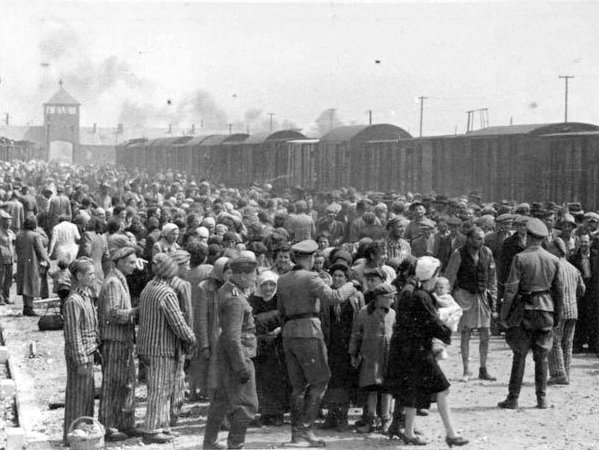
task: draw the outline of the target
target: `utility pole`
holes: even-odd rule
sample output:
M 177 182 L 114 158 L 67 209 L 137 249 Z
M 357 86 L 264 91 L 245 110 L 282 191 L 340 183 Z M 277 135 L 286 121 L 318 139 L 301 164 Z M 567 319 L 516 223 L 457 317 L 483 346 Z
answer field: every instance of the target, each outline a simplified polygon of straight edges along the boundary
M 274 117 L 275 113 L 268 113 L 270 117 L 270 130 L 272 133 L 273 129 L 273 115 Z
M 372 125 L 372 110 L 368 110 L 367 112 L 369 116 L 369 125 Z
M 228 124 L 229 135 L 231 135 L 232 134 L 232 130 L 233 124 L 231 123 Z
M 568 80 L 572 78 L 576 78 L 574 76 L 566 75 L 559 75 L 558 78 L 566 80 L 565 81 L 565 111 L 564 122 L 567 123 L 568 121 Z
M 419 136 L 422 137 L 423 119 L 423 110 L 424 100 L 428 98 L 427 97 L 421 96 L 419 97 L 420 103 L 420 121 L 419 132 Z

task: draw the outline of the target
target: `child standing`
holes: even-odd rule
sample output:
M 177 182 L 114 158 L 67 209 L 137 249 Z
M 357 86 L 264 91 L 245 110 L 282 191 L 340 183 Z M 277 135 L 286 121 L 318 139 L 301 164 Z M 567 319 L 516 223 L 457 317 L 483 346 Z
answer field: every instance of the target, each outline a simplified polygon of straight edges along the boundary
M 463 312 L 461 308 L 454 299 L 450 293 L 450 284 L 448 279 L 439 276 L 435 284 L 433 296 L 436 302 L 437 312 L 441 321 L 454 332 L 457 331 L 458 324 Z M 434 339 L 432 348 L 433 352 L 438 360 L 443 360 L 448 358 L 446 345 L 438 339 Z
M 379 407 L 381 424 L 380 432 L 386 434 L 391 422 L 390 409 L 391 395 L 382 391 L 383 378 L 387 365 L 391 338 L 396 317 L 395 312 L 391 307 L 394 300 L 396 291 L 394 287 L 387 284 L 381 284 L 373 289 L 370 294 L 374 299 L 366 306 L 360 310 L 353 326 L 349 347 L 352 363 L 355 368 L 359 368 L 359 387 L 368 392 L 366 422 L 364 426 L 357 428 L 358 433 L 368 433 L 376 430 L 375 420 L 380 394 L 380 403 Z
M 55 270 L 50 272 L 49 274 L 53 281 L 53 293 L 56 293 L 60 299 L 60 310 L 62 315 L 64 302 L 65 302 L 71 288 L 71 274 L 68 269 L 70 261 L 67 257 L 63 256 L 57 261 L 58 268 Z

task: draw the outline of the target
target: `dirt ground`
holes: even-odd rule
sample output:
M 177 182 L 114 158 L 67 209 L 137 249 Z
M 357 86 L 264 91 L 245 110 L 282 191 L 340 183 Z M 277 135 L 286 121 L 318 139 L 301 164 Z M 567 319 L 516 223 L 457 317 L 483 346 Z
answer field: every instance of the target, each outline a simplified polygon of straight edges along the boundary
M 497 409 L 497 402 L 506 398 L 511 361 L 511 353 L 502 337 L 492 337 L 488 366 L 490 372 L 498 378 L 498 382 L 485 382 L 474 379 L 467 383 L 457 381 L 462 372 L 459 351 L 459 337 L 454 336 L 454 342 L 450 349 L 450 358 L 443 362 L 445 372 L 452 383 L 450 399 L 455 427 L 459 433 L 470 440 L 469 449 L 599 449 L 599 357 L 589 354 L 575 355 L 572 364 L 571 385 L 548 387 L 549 410 L 537 410 L 535 400 L 532 356 L 529 354 L 519 411 Z M 65 379 L 64 345 L 62 331 L 38 332 L 36 318 L 21 317 L 19 305 L 0 306 L 0 324 L 4 328 L 6 343 L 17 368 L 34 386 L 35 401 L 38 411 L 21 411 L 29 429 L 45 436 L 55 448 L 60 448 L 64 408 L 49 409 L 49 403 L 64 401 Z M 119 444 L 107 444 L 111 448 L 132 448 L 193 449 L 201 448 L 207 409 L 206 403 L 189 403 L 183 407 L 184 416 L 175 429 L 181 434 L 172 444 L 144 446 L 138 437 Z M 389 448 L 401 447 L 399 440 L 391 441 L 380 435 L 359 435 L 352 431 L 339 433 L 316 430 L 317 434 L 326 440 L 328 448 L 346 449 Z M 249 429 L 246 449 L 281 448 L 289 438 L 289 425 L 278 428 Z M 428 448 L 446 448 L 444 428 L 434 405 L 428 417 L 417 417 L 417 425 L 429 442 Z M 138 424 L 142 421 L 145 411 L 145 386 L 139 386 L 136 393 L 139 401 L 137 412 Z M 471 344 L 471 370 L 478 370 L 478 341 L 476 336 Z M 97 387 L 101 378 L 100 368 L 96 368 Z M 31 343 L 35 344 L 36 356 L 30 355 Z M 358 410 L 352 410 L 351 422 L 357 418 Z M 221 433 L 221 439 L 226 439 L 226 433 Z

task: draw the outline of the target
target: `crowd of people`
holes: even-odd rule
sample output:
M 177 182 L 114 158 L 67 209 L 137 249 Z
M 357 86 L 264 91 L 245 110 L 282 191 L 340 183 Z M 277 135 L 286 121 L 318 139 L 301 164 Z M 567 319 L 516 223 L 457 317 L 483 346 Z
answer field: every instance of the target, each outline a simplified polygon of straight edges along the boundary
M 203 448 L 242 448 L 249 425 L 282 426 L 290 413 L 292 441 L 322 447 L 326 444 L 313 433 L 313 425 L 322 414 L 322 428 L 349 431 L 348 412 L 351 405 L 363 408 L 363 415 L 353 426 L 358 433 L 384 433 L 413 445 L 427 445 L 414 421 L 436 401 L 451 447 L 469 443 L 454 431 L 449 404 L 449 382 L 438 362 L 446 358 L 452 332 L 459 332 L 464 383 L 473 377 L 469 344 L 474 330 L 479 333 L 479 380 L 496 381 L 487 365 L 490 335 L 503 333 L 514 354 L 507 398 L 497 406 L 517 409 L 527 351 L 534 354 L 537 408 L 547 408 L 546 384 L 569 384 L 572 352 L 599 352 L 599 330 L 596 294 L 599 271 L 599 213 L 583 211 L 580 203 L 485 203 L 478 193 L 452 198 L 437 194 L 359 193 L 351 188 L 322 193 L 295 188 L 275 189 L 265 182 L 242 190 L 188 179 L 184 174 L 165 171 L 153 176 L 112 167 L 94 168 L 31 162 L 5 164 L 0 215 L 0 303 L 12 303 L 10 289 L 16 265 L 17 294 L 23 297 L 23 315 L 35 316 L 34 298 L 58 296 L 62 302 L 67 370 L 64 433 L 65 445 L 69 426 L 79 416 L 94 416 L 94 363 L 101 363 L 103 374 L 98 418 L 111 442 L 141 435 L 145 443 L 168 443 L 176 438 L 175 427 L 184 401 L 210 401 Z M 138 382 L 147 383 L 147 410 L 143 425 L 135 425 L 135 389 Z M 229 429 L 226 447 L 217 441 L 220 429 Z

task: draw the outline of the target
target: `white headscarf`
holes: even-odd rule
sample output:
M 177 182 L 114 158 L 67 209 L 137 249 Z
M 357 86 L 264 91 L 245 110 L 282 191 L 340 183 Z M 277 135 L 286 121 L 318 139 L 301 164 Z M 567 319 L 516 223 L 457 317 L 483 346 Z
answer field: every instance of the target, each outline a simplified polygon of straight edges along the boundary
M 415 271 L 416 276 L 419 281 L 423 282 L 427 281 L 433 277 L 442 263 L 437 259 L 433 257 L 429 256 L 424 256 L 417 259 Z
M 267 298 L 263 295 L 261 287 L 265 282 L 271 281 L 277 284 L 278 278 L 277 274 L 269 270 L 268 270 L 261 273 L 258 278 L 258 292 L 261 297 L 265 300 L 269 300 L 275 295 L 276 291 L 276 287 L 272 295 Z

